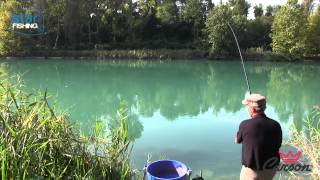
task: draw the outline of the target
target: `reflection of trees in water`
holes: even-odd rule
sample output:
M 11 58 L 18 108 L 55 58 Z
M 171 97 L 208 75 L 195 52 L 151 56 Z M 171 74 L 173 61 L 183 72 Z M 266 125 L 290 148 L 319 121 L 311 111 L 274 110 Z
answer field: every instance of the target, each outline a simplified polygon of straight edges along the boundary
M 23 72 L 30 70 L 24 77 L 30 87 L 38 88 L 41 83 L 43 88 L 47 88 L 53 92 L 58 92 L 58 101 L 65 107 L 75 106 L 70 111 L 74 119 L 81 119 L 84 126 L 100 115 L 114 116 L 119 102 L 119 96 L 128 103 L 129 107 L 137 110 L 140 116 L 150 117 L 157 111 L 170 120 L 174 120 L 181 116 L 195 116 L 210 109 L 215 113 L 224 110 L 228 112 L 237 112 L 242 108 L 241 101 L 246 91 L 242 68 L 239 62 L 210 62 L 164 63 L 145 63 L 139 66 L 133 66 L 123 63 L 104 63 L 88 62 L 78 63 L 71 61 L 55 61 L 51 62 L 39 62 L 11 63 L 11 72 Z M 253 91 L 265 94 L 268 98 L 268 102 L 275 110 L 281 121 L 286 122 L 292 116 L 296 124 L 300 124 L 305 110 L 309 109 L 319 102 L 319 84 L 317 80 L 320 70 L 318 66 L 295 64 L 297 65 L 277 64 L 265 64 L 247 63 L 249 76 Z M 139 129 L 139 125 L 134 125 Z
M 207 106 L 213 109 L 214 113 L 216 113 L 223 109 L 228 112 L 237 112 L 242 108 L 241 101 L 246 90 L 245 88 L 245 84 L 242 78 L 243 73 L 241 67 L 238 63 L 226 63 L 228 64 L 220 63 L 209 66 L 210 70 L 210 74 L 207 79 L 204 89 L 204 94 L 203 98 Z
M 302 120 L 306 114 L 307 111 L 311 110 L 312 107 L 320 103 L 319 84 L 319 74 L 320 70 L 319 66 L 299 65 L 290 65 L 286 66 L 278 67 L 272 69 L 270 73 L 270 79 L 267 85 L 267 87 L 269 98 L 268 102 L 272 105 L 282 121 L 288 121 L 290 117 L 292 117 L 295 125 L 301 129 L 302 127 Z
M 142 132 L 144 128 L 140 121 L 139 122 L 139 118 L 137 114 L 135 114 L 129 109 L 126 114 L 127 114 L 127 119 L 128 119 L 127 123 L 128 129 L 128 137 L 130 141 L 132 141 L 140 137 L 141 137 Z M 120 119 L 118 118 L 109 118 L 109 121 L 108 119 L 107 123 L 110 129 L 118 129 L 120 125 Z

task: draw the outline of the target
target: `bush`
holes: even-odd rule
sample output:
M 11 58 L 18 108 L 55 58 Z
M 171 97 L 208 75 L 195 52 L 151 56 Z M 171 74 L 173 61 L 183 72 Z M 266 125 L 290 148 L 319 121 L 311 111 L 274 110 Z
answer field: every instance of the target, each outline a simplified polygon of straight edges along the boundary
M 292 56 L 286 54 L 280 53 L 276 53 L 272 52 L 268 51 L 270 52 L 265 52 L 263 56 L 263 60 L 270 61 L 292 61 L 301 60 L 298 57 Z
M 29 94 L 22 91 L 19 84 L 13 86 L 3 82 L 0 85 L 0 127 L 1 131 L 0 136 L 0 151 L 1 175 L 2 179 L 37 179 L 41 178 L 60 179 L 130 179 L 133 174 L 130 168 L 128 157 L 130 142 L 127 136 L 127 127 L 126 123 L 127 119 L 125 106 L 121 105 L 118 111 L 118 119 L 120 123 L 119 127 L 115 129 L 110 129 L 106 132 L 103 122 L 97 121 L 91 136 L 85 136 L 76 132 L 69 122 L 65 115 L 56 113 L 54 109 L 50 107 L 47 98 L 47 93 L 42 94 L 38 93 L 34 94 Z

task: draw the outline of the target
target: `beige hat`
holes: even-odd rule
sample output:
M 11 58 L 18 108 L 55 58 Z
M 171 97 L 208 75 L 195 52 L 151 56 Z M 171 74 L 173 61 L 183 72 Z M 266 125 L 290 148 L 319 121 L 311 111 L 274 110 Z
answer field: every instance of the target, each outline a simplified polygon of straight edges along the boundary
M 266 98 L 263 96 L 259 94 L 250 94 L 248 97 L 247 95 L 243 101 L 242 99 L 242 104 L 245 105 L 252 107 L 253 107 L 257 110 L 264 110 L 266 107 Z

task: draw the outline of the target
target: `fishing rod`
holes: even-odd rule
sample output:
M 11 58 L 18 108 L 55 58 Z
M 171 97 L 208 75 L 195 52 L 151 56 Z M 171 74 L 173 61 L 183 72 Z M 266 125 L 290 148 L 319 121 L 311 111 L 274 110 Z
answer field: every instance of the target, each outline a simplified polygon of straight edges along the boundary
M 234 31 L 232 27 L 228 21 L 227 24 L 232 32 L 237 45 L 241 60 L 244 73 L 247 87 L 249 92 L 249 94 L 251 94 L 251 90 L 247 74 L 243 58 L 240 48 L 238 41 L 238 40 Z

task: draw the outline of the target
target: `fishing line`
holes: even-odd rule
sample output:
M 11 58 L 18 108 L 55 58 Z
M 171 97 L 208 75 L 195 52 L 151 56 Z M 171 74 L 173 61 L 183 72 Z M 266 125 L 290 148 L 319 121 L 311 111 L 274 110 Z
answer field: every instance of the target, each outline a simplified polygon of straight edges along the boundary
M 243 58 L 240 48 L 238 41 L 238 40 L 234 31 L 232 27 L 229 23 L 228 21 L 227 24 L 232 32 L 235 40 L 236 41 L 236 45 L 237 45 L 241 60 L 244 73 L 247 87 L 249 92 L 249 94 L 251 94 L 251 90 L 247 74 Z

